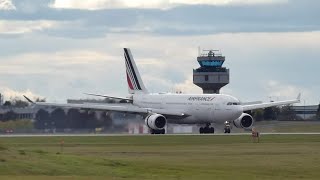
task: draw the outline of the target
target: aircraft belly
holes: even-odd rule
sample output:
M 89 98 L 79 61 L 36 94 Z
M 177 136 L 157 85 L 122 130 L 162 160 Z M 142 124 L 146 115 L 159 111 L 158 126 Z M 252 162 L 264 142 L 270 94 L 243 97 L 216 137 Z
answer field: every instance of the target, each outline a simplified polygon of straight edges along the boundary
M 200 125 L 199 121 L 200 120 L 198 120 L 193 117 L 185 117 L 187 118 L 179 119 L 167 119 L 168 123 L 177 124 L 195 124 L 199 123 Z
M 169 123 L 178 124 L 200 124 L 209 123 L 207 122 L 211 123 L 215 123 L 215 122 L 212 118 L 211 120 L 209 119 L 204 118 L 200 119 L 201 118 L 197 118 L 194 116 L 188 116 L 190 117 L 182 118 L 167 118 L 167 122 Z

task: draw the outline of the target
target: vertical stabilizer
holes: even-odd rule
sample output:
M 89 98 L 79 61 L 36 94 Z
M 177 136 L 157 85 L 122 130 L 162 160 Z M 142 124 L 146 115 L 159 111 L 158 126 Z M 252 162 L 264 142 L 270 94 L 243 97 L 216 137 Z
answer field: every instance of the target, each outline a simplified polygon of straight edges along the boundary
M 126 73 L 128 85 L 128 90 L 130 94 L 145 93 L 143 94 L 148 93 L 148 92 L 143 83 L 141 77 L 134 60 L 132 56 L 131 52 L 129 48 L 124 48 L 124 53 L 126 69 Z

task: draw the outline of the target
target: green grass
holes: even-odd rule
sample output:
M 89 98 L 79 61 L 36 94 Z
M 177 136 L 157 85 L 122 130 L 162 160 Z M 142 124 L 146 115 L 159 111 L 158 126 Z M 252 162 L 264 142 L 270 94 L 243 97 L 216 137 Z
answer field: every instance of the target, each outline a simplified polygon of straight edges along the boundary
M 132 136 L 110 137 L 34 137 L 0 138 L 0 179 L 21 179 L 25 180 L 34 179 L 109 179 L 226 179 L 318 179 L 320 175 L 320 135 L 262 135 L 260 143 L 251 143 L 251 136 L 193 136 Z M 60 143 L 63 138 L 65 146 L 61 149 Z

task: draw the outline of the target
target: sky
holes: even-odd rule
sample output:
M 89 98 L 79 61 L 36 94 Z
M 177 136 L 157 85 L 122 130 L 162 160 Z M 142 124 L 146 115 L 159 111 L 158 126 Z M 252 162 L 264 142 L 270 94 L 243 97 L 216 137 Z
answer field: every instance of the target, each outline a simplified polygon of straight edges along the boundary
M 221 89 L 222 93 L 232 95 L 243 101 L 263 101 L 291 99 L 302 93 L 302 104 L 318 104 L 320 100 L 319 60 L 320 54 L 320 1 L 314 0 L 154 0 L 144 1 L 140 0 L 0 0 L 0 92 L 8 99 L 25 94 L 31 98 L 43 97 L 52 102 L 64 102 L 70 98 L 87 98 L 84 92 L 122 96 L 128 95 L 123 54 L 123 47 L 130 47 L 145 85 L 150 92 L 173 92 L 179 89 L 185 93 L 202 93 L 201 89 L 192 84 L 192 71 L 199 67 L 196 60 L 199 45 L 202 49 L 219 49 L 227 59 L 224 65 L 230 69 L 230 84 Z

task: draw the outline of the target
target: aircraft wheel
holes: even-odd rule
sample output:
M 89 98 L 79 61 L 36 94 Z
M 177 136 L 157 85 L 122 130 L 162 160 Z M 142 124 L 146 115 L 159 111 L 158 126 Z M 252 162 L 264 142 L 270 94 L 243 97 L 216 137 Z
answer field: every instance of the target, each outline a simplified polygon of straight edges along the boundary
M 165 134 L 165 129 L 158 130 L 150 129 L 150 134 Z
M 231 130 L 226 128 L 225 130 L 224 128 L 224 133 L 230 133 Z

